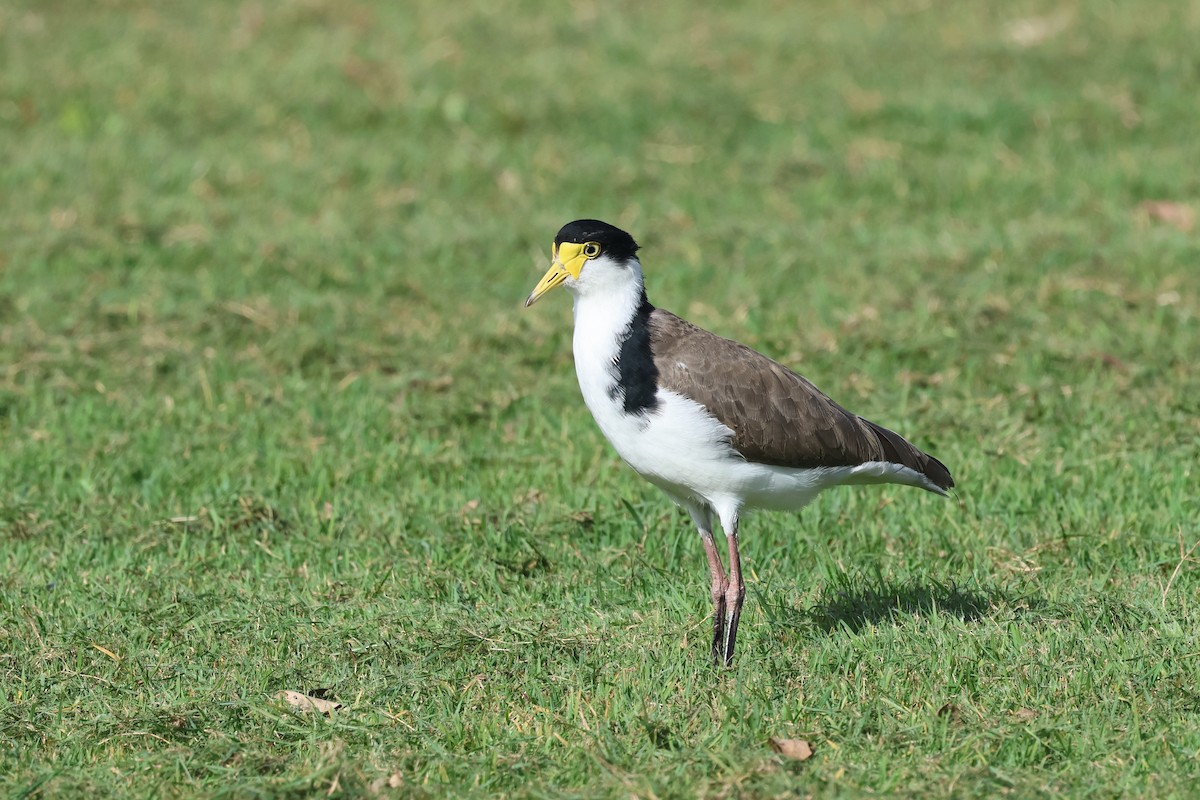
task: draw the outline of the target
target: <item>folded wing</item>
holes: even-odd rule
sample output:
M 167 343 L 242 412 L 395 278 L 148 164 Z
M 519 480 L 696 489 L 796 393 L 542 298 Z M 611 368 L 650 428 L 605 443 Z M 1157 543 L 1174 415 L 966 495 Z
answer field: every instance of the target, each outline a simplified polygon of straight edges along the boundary
M 651 346 L 660 386 L 688 397 L 700 403 L 735 433 L 731 444 L 746 460 L 784 467 L 854 466 L 870 462 L 898 463 L 923 475 L 938 489 L 945 491 L 955 484 L 944 464 L 915 447 L 901 436 L 845 410 L 805 378 L 744 345 L 712 334 L 662 309 L 655 309 L 650 316 Z

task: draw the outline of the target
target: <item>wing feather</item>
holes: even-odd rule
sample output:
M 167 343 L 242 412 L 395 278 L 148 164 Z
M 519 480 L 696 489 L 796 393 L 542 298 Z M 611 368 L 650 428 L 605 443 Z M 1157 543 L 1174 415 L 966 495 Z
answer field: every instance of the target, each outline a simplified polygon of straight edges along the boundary
M 650 316 L 650 343 L 660 386 L 698 401 L 734 433 L 731 445 L 747 460 L 784 467 L 853 466 L 869 462 L 886 462 L 905 466 L 921 473 L 943 491 L 955 485 L 946 467 L 892 431 L 865 420 L 841 407 L 805 378 L 744 345 L 712 334 L 662 309 L 655 309 Z

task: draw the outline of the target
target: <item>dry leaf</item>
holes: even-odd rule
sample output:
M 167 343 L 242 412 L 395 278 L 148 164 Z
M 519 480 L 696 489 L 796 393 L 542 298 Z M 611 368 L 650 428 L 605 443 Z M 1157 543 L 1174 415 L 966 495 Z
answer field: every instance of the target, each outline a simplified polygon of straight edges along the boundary
M 115 662 L 120 663 L 121 659 L 118 655 L 111 650 L 98 644 L 92 643 L 92 647 L 107 656 Z
M 453 386 L 455 381 L 453 376 L 448 374 L 444 374 L 439 376 L 427 379 L 422 378 L 413 380 L 411 384 L 414 388 L 421 389 L 431 393 L 443 393 L 449 390 Z
M 1013 20 L 1006 27 L 1006 33 L 1010 41 L 1019 47 L 1026 48 L 1038 45 L 1060 34 L 1070 27 L 1074 17 L 1072 9 L 1063 9 L 1050 15 L 1038 17 L 1031 17 Z
M 1139 208 L 1150 220 L 1170 225 L 1185 233 L 1191 231 L 1195 224 L 1195 210 L 1186 204 L 1169 201 L 1147 201 L 1140 204 Z
M 1182 300 L 1182 296 L 1178 291 L 1170 290 L 1158 294 L 1156 298 L 1157 305 L 1161 307 L 1178 305 Z
M 1106 366 L 1115 370 L 1121 373 L 1128 373 L 1130 370 L 1128 365 L 1118 357 L 1110 353 L 1100 351 L 1097 355 L 1098 359 Z
M 1037 717 L 1037 712 L 1031 709 L 1025 708 L 1021 708 L 1014 712 L 1013 711 L 1013 716 L 1023 722 L 1031 721 Z
M 371 794 L 377 795 L 382 793 L 385 788 L 390 788 L 394 789 L 399 788 L 403 785 L 404 781 L 403 777 L 398 771 L 388 776 L 382 776 L 378 778 L 369 785 L 369 790 Z
M 529 504 L 536 505 L 542 503 L 545 497 L 544 492 L 536 488 L 529 488 L 524 491 L 514 496 L 513 500 L 514 504 Z
M 275 697 L 284 700 L 295 710 L 301 712 L 314 711 L 328 715 L 337 709 L 342 707 L 342 704 L 314 697 L 292 690 L 284 690 L 276 693 Z
M 773 737 L 769 739 L 769 743 L 773 750 L 785 758 L 803 761 L 808 759 L 813 755 L 813 751 L 810 745 L 807 741 L 799 739 L 782 739 Z

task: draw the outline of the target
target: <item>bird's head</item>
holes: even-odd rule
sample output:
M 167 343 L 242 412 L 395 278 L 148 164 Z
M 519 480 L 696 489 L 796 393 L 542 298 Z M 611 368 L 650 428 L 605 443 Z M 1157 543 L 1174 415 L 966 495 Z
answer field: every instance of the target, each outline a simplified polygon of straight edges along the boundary
M 562 227 L 554 239 L 552 264 L 525 302 L 527 308 L 543 295 L 561 284 L 576 292 L 586 292 L 593 288 L 616 282 L 626 285 L 632 280 L 641 281 L 641 271 L 636 255 L 639 246 L 628 233 L 602 221 L 594 220 L 577 220 Z

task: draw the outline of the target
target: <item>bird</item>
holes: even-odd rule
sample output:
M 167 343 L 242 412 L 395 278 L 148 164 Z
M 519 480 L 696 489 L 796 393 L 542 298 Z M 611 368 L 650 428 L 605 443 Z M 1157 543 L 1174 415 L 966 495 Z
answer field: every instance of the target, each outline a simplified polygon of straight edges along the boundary
M 800 509 L 829 487 L 859 484 L 904 484 L 945 496 L 955 484 L 947 466 L 894 432 L 844 409 L 803 376 L 745 345 L 714 334 L 650 303 L 634 237 L 614 225 L 591 218 L 566 223 L 555 236 L 550 267 L 523 303 L 526 309 L 560 284 L 573 295 L 573 356 L 581 395 L 604 436 L 628 465 L 687 512 L 701 539 L 710 571 L 710 598 L 713 605 L 711 654 L 714 665 L 732 667 L 745 588 L 739 549 L 739 524 L 744 513 L 756 509 L 788 511 Z M 726 570 L 712 532 L 715 515 L 725 536 L 728 562 Z

